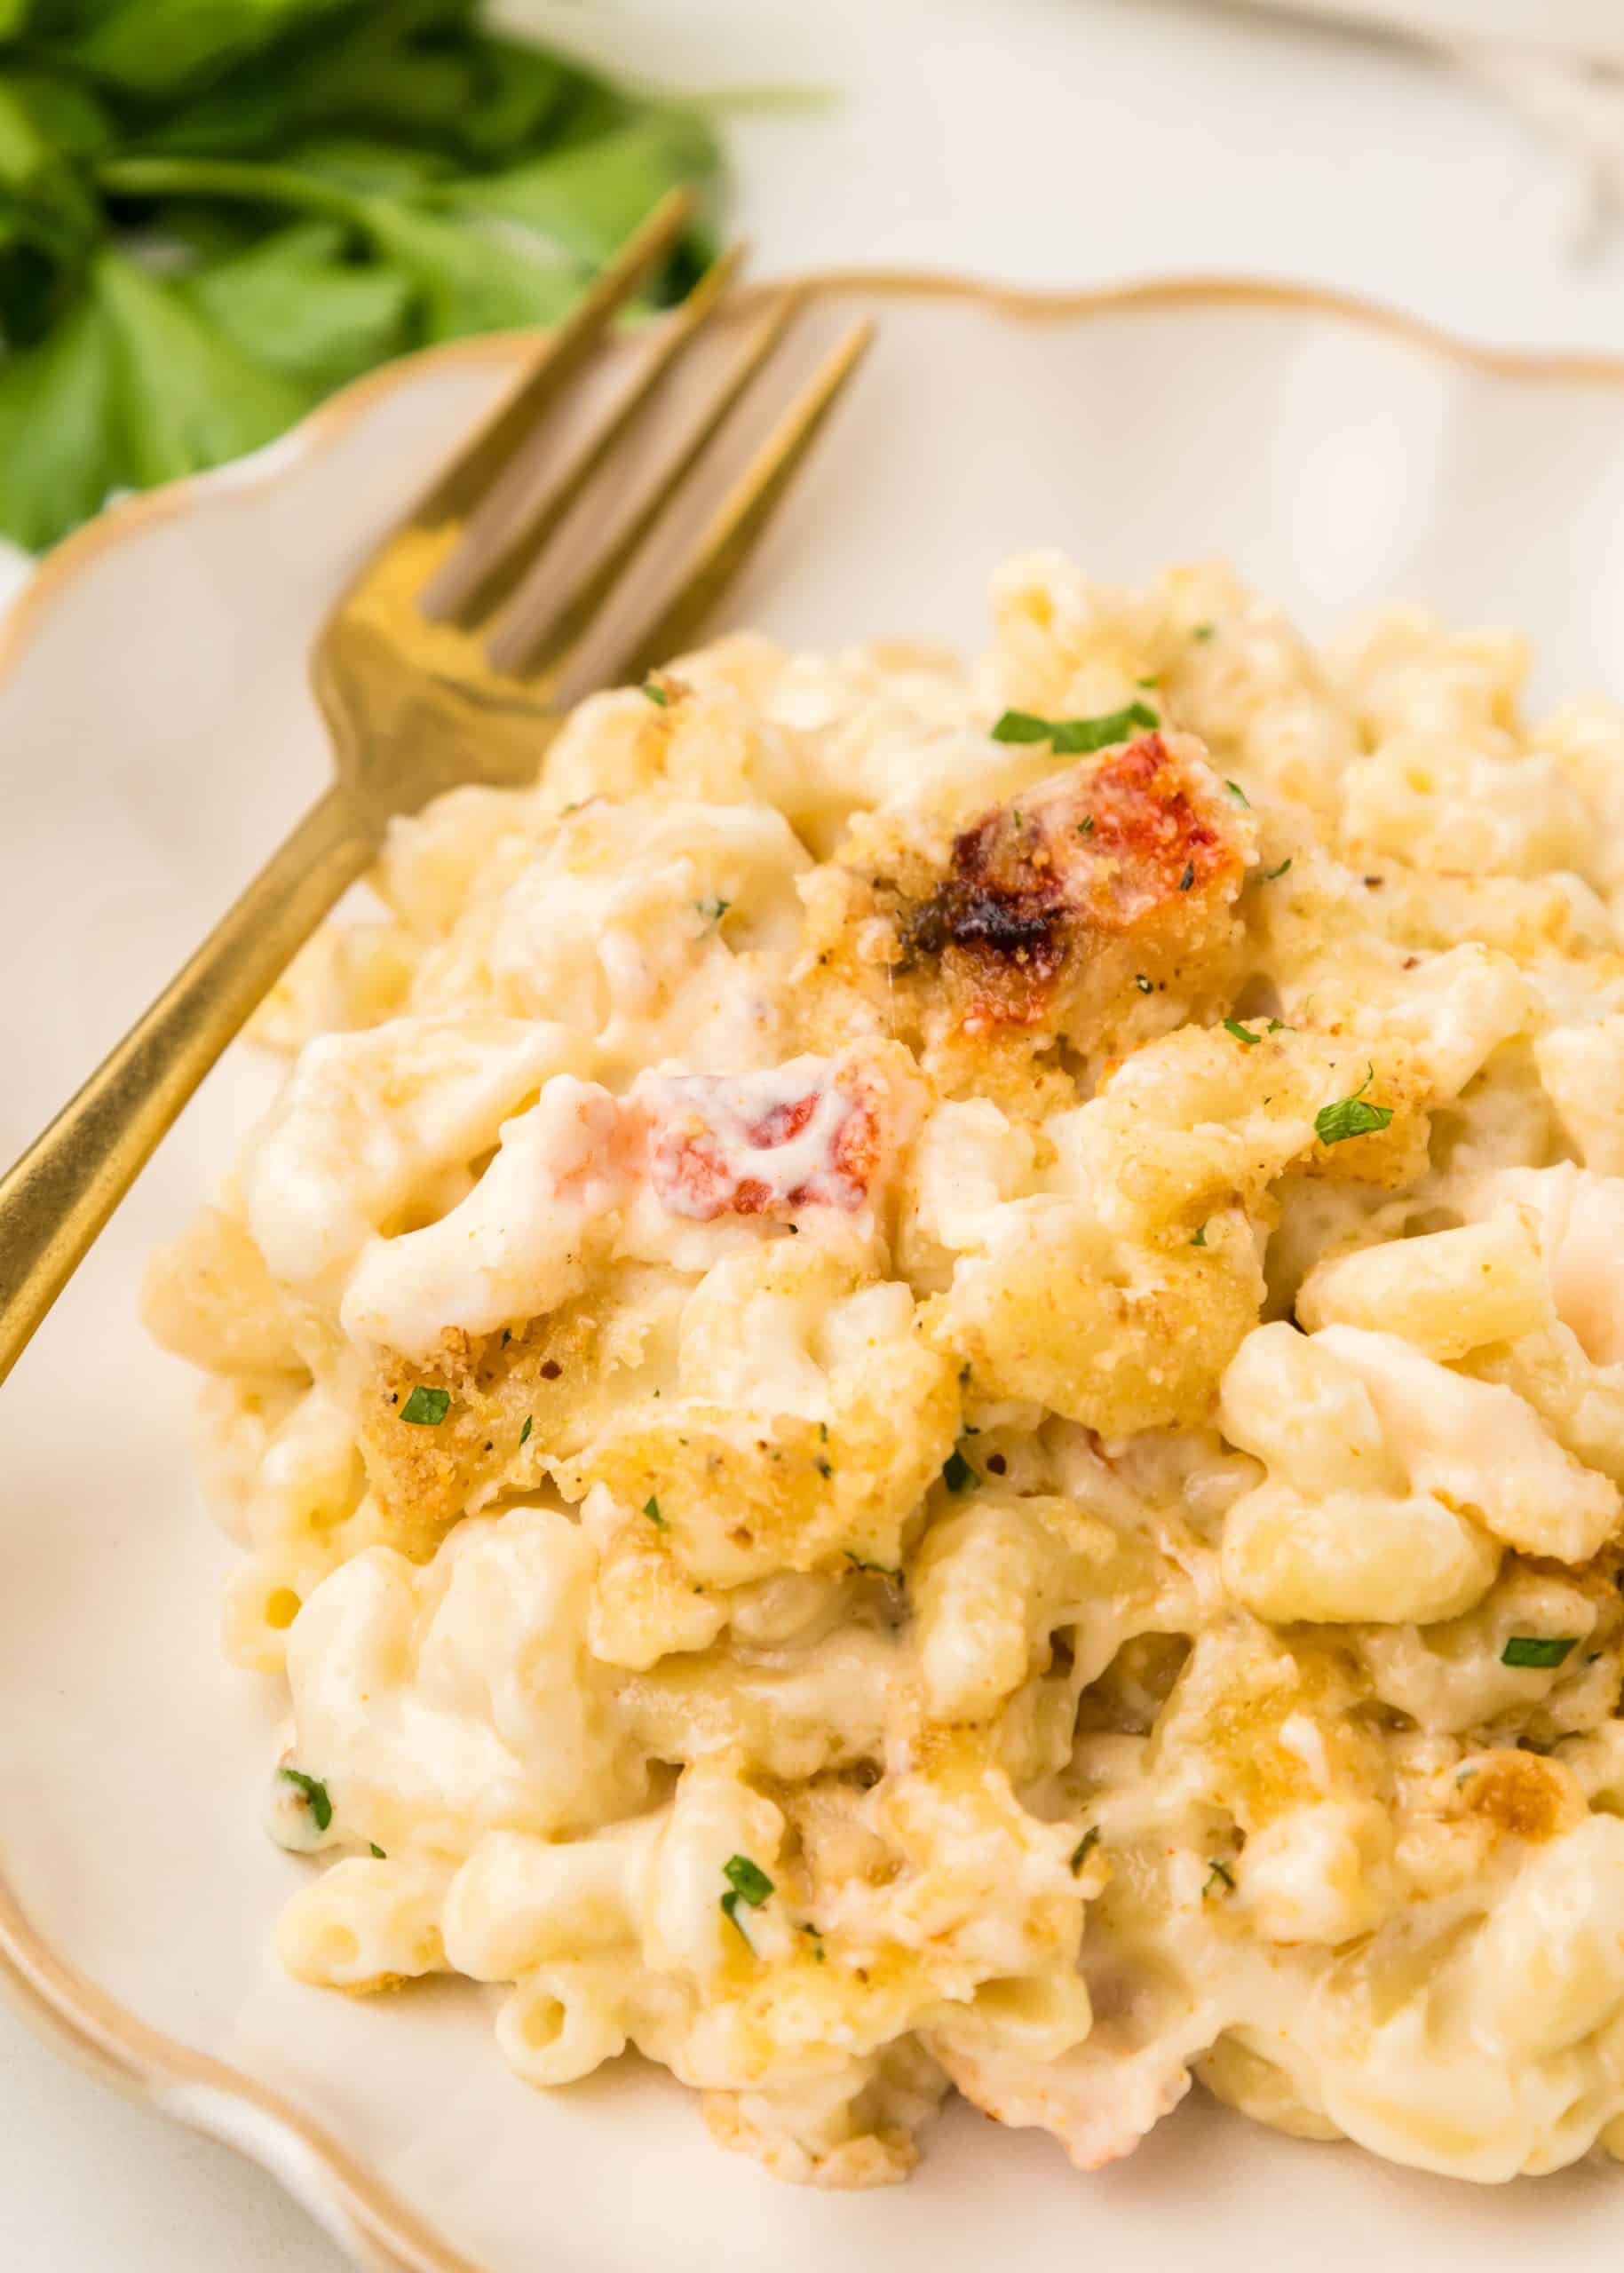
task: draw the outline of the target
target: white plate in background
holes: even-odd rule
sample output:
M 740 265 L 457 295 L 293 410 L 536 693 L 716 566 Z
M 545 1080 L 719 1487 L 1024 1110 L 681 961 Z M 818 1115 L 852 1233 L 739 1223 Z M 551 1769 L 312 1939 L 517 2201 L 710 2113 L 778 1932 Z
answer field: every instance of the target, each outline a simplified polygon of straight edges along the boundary
M 689 2096 L 638 2062 L 547 2097 L 514 2080 L 490 2040 L 488 1991 L 444 1981 L 357 2004 L 283 1979 L 268 1950 L 276 1910 L 307 1866 L 270 1847 L 258 1826 L 280 1688 L 226 1667 L 217 1651 L 218 1592 L 233 1552 L 197 1508 L 186 1446 L 187 1375 L 145 1345 L 134 1312 L 141 1261 L 214 1184 L 268 1085 L 266 1069 L 240 1051 L 208 1082 L 0 1396 L 0 1972 L 87 2057 L 274 2168 L 366 2264 L 497 2273 L 707 2273 L 743 2265 L 783 2273 L 979 2273 L 1003 2255 L 1243 2273 L 1312 2258 L 1319 2273 L 1413 2263 L 1422 2227 L 1430 2273 L 1518 2273 L 1551 2253 L 1596 2261 L 1618 2229 L 1624 2175 L 1592 2168 L 1484 2192 L 1264 2133 L 1195 2095 L 1128 2164 L 1084 2178 L 1049 2140 L 952 2109 L 907 2187 L 845 2198 L 785 2189 L 711 2144 Z M 1369 313 L 1264 287 L 1171 286 L 1089 299 L 1032 299 L 876 278 L 822 286 L 829 313 L 876 313 L 880 343 L 732 614 L 792 640 L 842 644 L 893 632 L 978 642 L 986 573 L 1008 551 L 1055 542 L 1113 582 L 1217 551 L 1317 631 L 1378 599 L 1420 599 L 1459 620 L 1510 622 L 1539 642 L 1538 699 L 1593 687 L 1624 695 L 1624 367 L 1477 357 Z M 177 964 L 322 780 L 322 741 L 303 682 L 308 639 L 350 566 L 528 352 L 511 339 L 440 351 L 368 379 L 250 464 L 123 507 L 54 556 L 0 635 L 0 1157 L 17 1150 Z

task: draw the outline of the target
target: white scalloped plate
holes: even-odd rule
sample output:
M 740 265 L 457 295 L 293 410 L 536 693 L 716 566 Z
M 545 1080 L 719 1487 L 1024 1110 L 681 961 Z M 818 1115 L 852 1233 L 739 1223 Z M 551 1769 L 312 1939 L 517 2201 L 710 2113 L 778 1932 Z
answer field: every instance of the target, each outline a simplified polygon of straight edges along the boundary
M 686 2097 L 637 2063 L 546 2098 L 511 2079 L 491 2043 L 487 1992 L 443 1982 L 359 2005 L 281 1979 L 267 1949 L 273 1914 L 304 1866 L 266 1844 L 257 1818 L 276 1692 L 219 1662 L 216 1599 L 230 1553 L 196 1509 L 186 1456 L 187 1379 L 144 1344 L 134 1314 L 139 1263 L 212 1184 L 265 1087 L 265 1071 L 238 1054 L 209 1082 L 5 1389 L 0 1489 L 0 1974 L 36 2017 L 106 2072 L 270 2166 L 365 2265 L 437 2273 L 632 2273 L 632 2269 L 978 2273 L 994 2259 L 1069 2256 L 1238 2273 L 1311 2256 L 1328 2273 L 1415 2262 L 1420 2227 L 1431 2273 L 1518 2273 L 1553 2253 L 1595 2262 L 1618 2228 L 1620 2180 L 1596 2168 L 1482 2193 L 1258 2132 L 1195 2096 L 1129 2163 L 1085 2179 L 1045 2140 L 951 2111 L 909 2187 L 852 2198 L 788 2190 L 712 2147 Z M 1183 556 L 1224 551 L 1313 628 L 1385 596 L 1524 627 L 1540 641 L 1541 689 L 1624 688 L 1624 365 L 1531 360 L 1470 352 L 1378 313 L 1259 285 L 1176 284 L 1080 298 L 1027 297 L 923 279 L 824 280 L 822 298 L 880 316 L 879 347 L 734 612 L 792 639 L 844 642 L 889 631 L 977 639 L 987 569 L 1010 549 L 1058 542 L 1113 579 Z M 16 1150 L 181 958 L 321 780 L 322 747 L 302 670 L 308 638 L 348 567 L 528 351 L 512 338 L 436 352 L 365 381 L 250 464 L 128 504 L 58 551 L 1 632 L 0 1157 Z

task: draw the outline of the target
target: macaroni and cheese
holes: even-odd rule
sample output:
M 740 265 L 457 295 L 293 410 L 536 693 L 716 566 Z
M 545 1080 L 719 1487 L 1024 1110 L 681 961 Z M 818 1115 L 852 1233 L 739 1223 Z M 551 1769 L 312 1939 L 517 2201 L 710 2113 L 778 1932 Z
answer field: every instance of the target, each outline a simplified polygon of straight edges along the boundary
M 231 1179 L 150 1274 L 153 1330 L 204 1371 L 198 1453 L 206 1495 L 243 1551 L 225 1608 L 229 1654 L 290 1687 L 272 1828 L 314 1865 L 281 1923 L 281 1956 L 302 1981 L 359 1993 L 445 1971 L 501 1985 L 500 2050 L 525 2081 L 563 2086 L 632 2045 L 699 2092 L 711 2133 L 788 2179 L 857 2187 L 899 2178 L 949 2086 L 1002 2123 L 1048 2129 L 1084 2170 L 1126 2154 L 1198 2079 L 1264 2124 L 1483 2182 L 1624 2150 L 1624 714 L 1591 701 L 1526 722 L 1520 642 L 1393 612 L 1323 654 L 1219 567 L 1112 591 L 1046 553 L 997 574 L 992 653 L 976 669 L 900 645 L 819 660 L 737 636 L 574 712 L 522 793 L 461 788 L 392 830 L 374 881 L 382 912 L 320 936 L 257 1019 L 291 1067 Z

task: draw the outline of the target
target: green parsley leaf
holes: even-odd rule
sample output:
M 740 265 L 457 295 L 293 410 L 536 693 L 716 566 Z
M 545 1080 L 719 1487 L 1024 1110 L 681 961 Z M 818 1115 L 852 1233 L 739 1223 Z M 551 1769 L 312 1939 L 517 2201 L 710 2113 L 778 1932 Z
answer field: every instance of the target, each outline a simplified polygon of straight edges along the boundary
M 1394 1109 L 1366 1102 L 1363 1093 L 1374 1077 L 1372 1065 L 1361 1087 L 1349 1097 L 1322 1107 L 1316 1115 L 1314 1126 L 1317 1138 L 1327 1146 L 1367 1133 L 1375 1133 L 1390 1126 Z
M 519 1439 L 520 1447 L 528 1441 L 533 1430 L 533 1415 L 527 1414 L 523 1424 Z
M 1135 973 L 1135 985 L 1142 994 L 1150 995 L 1154 993 L 1153 984 L 1145 973 Z
M 1549 1669 L 1559 1667 L 1576 1645 L 1577 1637 L 1546 1637 L 1528 1635 L 1513 1635 L 1508 1638 L 1501 1654 L 1501 1663 L 1511 1667 Z
M 1006 709 L 991 728 L 991 739 L 1007 744 L 1035 743 L 1051 739 L 1055 730 L 1052 724 L 1038 716 L 1016 709 Z
M 1137 701 L 1115 712 L 1088 718 L 1052 721 L 1030 713 L 1013 709 L 1004 711 L 991 730 L 993 739 L 1001 742 L 1020 744 L 1050 741 L 1057 754 L 1089 754 L 1129 739 L 1137 729 L 1153 729 L 1160 724 L 1157 713 Z
M 1274 868 L 1262 873 L 1259 881 L 1267 883 L 1277 880 L 1289 871 L 1292 866 L 1292 859 L 1288 856 Z
M 1236 1882 L 1233 1872 L 1227 1860 L 1209 1857 L 1209 1873 L 1202 1890 L 1204 1897 L 1211 1893 L 1215 1885 L 1220 1883 L 1227 1889 L 1233 1890 Z
M 1092 1849 L 1098 1842 L 1101 1835 L 1097 1826 L 1092 1826 L 1085 1832 L 1072 1853 L 1069 1865 L 1072 1875 L 1076 1876 L 1080 1874 L 1083 1863 Z
M 317 1831 L 324 1833 L 330 1826 L 333 1812 L 330 1798 L 324 1783 L 297 1769 L 282 1766 L 279 1771 L 281 1778 L 299 1791 L 307 1803 Z
M 657 1497 L 652 1494 L 644 1506 L 642 1512 L 660 1531 L 669 1531 L 669 1524 L 661 1514 Z
M 614 94 L 598 118 L 597 138 L 552 150 L 502 172 L 472 172 L 441 194 L 457 212 L 515 226 L 546 244 L 555 258 L 565 257 L 590 271 L 606 261 L 672 182 L 702 177 L 717 168 L 718 154 L 713 131 L 696 108 L 661 105 L 624 126 L 616 125 L 612 109 L 626 110 L 624 95 Z
M 414 1425 L 438 1426 L 445 1420 L 452 1399 L 449 1391 L 420 1384 L 413 1388 L 400 1414 L 402 1422 Z
M 1364 1134 L 1378 1132 L 1390 1124 L 1393 1109 L 1371 1104 L 1356 1097 L 1336 1102 L 1321 1109 L 1316 1115 L 1315 1132 L 1319 1140 L 1327 1146 Z
M 112 415 L 123 437 L 123 471 L 130 487 L 144 487 L 194 472 L 261 447 L 305 412 L 309 394 L 247 359 L 170 285 L 132 259 L 110 249 L 99 254 L 91 273 L 91 292 L 105 323 L 113 381 Z
M 1211 622 L 1204 622 L 1193 627 L 1190 636 L 1194 641 L 1206 642 L 1213 638 L 1216 627 Z
M 1193 1234 L 1190 1242 L 1192 1247 L 1208 1247 L 1207 1226 L 1205 1221 Z
M 703 900 L 695 904 L 697 911 L 706 921 L 709 928 L 717 927 L 733 903 L 719 896 L 712 899 Z
M 760 1907 L 774 1891 L 774 1882 L 750 1857 L 736 1853 L 723 1865 L 723 1873 L 736 1895 L 751 1907 Z
M 320 0 L 256 0 L 250 5 L 200 5 L 191 0 L 101 0 L 95 8 L 60 12 L 71 30 L 54 44 L 60 59 L 92 80 L 151 97 L 172 96 L 206 81 L 259 53 L 318 12 Z M 32 6 L 14 12 L 20 20 L 44 12 Z M 17 27 L 7 21 L 8 35 Z
M 832 1465 L 825 1456 L 816 1456 L 814 1465 L 820 1475 L 827 1479 L 832 1477 L 833 1471 Z
M 371 1856 L 377 1859 L 387 1859 L 385 1851 L 375 1842 L 369 1842 L 369 1849 Z
M 177 289 L 242 355 L 303 391 L 312 401 L 404 350 L 413 339 L 411 280 L 391 265 L 357 263 L 351 256 L 349 234 L 337 220 L 302 220 L 194 265 L 178 278 Z
M 643 682 L 640 691 L 649 701 L 661 708 L 669 707 L 670 699 L 668 692 L 651 677 Z
M 86 297 L 38 345 L 23 346 L 0 359 L 0 530 L 25 547 L 41 550 L 71 526 L 89 518 L 125 479 L 125 463 L 114 416 L 115 376 L 109 337 L 99 310 Z
M 955 1447 L 942 1468 L 942 1478 L 950 1493 L 959 1494 L 977 1487 L 981 1478 Z
M 1137 678 L 1135 683 L 1139 688 L 1148 690 L 1156 688 L 1160 683 L 1157 675 L 1151 675 Z
M 1222 1021 L 1224 1029 L 1246 1046 L 1254 1046 L 1259 1043 L 1263 1037 L 1235 1018 L 1230 1018 Z
M 1187 892 L 1192 888 L 1195 874 L 1193 859 L 1188 860 L 1179 881 L 1178 889 L 1181 892 Z
M 1240 784 L 1232 780 L 1226 780 L 1224 787 L 1240 805 L 1249 809 L 1250 802 L 1246 793 Z
M 1078 833 L 1087 836 L 1093 833 L 1096 826 L 1094 815 L 1089 814 L 1085 816 L 1078 825 Z

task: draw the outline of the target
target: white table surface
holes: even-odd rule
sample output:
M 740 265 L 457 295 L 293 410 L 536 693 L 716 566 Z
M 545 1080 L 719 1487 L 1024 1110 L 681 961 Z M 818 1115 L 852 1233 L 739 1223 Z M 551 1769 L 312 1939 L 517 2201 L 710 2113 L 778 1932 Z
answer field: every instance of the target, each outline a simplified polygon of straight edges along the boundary
M 1624 352 L 1624 234 L 1586 257 L 1578 250 L 1584 202 L 1576 170 L 1487 95 L 1405 51 L 1176 0 L 509 0 L 508 12 L 691 88 L 776 81 L 839 90 L 833 107 L 814 116 L 750 115 L 733 122 L 737 218 L 754 240 L 759 271 L 862 264 L 948 269 L 1047 285 L 1083 284 L 1158 273 L 1245 272 L 1313 281 L 1398 305 L 1455 330 L 1497 342 Z M 59 2062 L 0 2008 L 0 2261 L 23 2273 L 340 2273 L 338 2253 L 265 2177 L 230 2154 L 115 2097 Z

